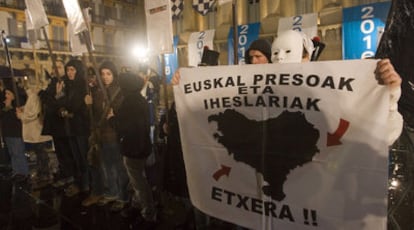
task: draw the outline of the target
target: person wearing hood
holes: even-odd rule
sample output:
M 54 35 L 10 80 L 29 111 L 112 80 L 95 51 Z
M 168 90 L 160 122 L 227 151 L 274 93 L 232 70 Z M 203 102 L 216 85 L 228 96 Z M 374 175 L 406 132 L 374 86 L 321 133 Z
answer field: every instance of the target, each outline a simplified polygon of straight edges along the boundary
M 10 84 L 6 84 L 2 92 L 2 102 L 0 105 L 0 114 L 1 128 L 2 136 L 6 146 L 8 154 L 10 155 L 12 170 L 12 178 L 18 180 L 26 180 L 29 176 L 29 169 L 27 160 L 25 154 L 25 145 L 23 140 L 22 131 L 22 122 L 18 116 L 18 114 L 22 112 L 22 105 L 24 105 L 27 98 L 26 94 L 23 88 L 16 86 L 17 90 L 17 94 L 13 89 L 12 82 L 8 83 Z M 16 102 L 19 101 L 19 104 Z
M 92 110 L 95 134 L 91 135 L 98 140 L 89 140 L 96 142 L 91 144 L 96 144 L 100 150 L 99 155 L 94 157 L 88 156 L 88 159 L 96 158 L 95 166 L 91 166 L 91 172 L 96 170 L 98 167 L 102 169 L 103 179 L 106 188 L 96 187 L 95 185 L 100 183 L 93 182 L 94 178 L 100 179 L 98 175 L 94 176 L 92 172 L 91 195 L 81 203 L 86 206 L 96 203 L 99 205 L 105 205 L 112 202 L 110 210 L 117 211 L 123 209 L 128 200 L 128 194 L 127 190 L 128 182 L 128 176 L 122 161 L 122 157 L 120 151 L 120 143 L 115 129 L 110 125 L 106 119 L 106 111 L 111 107 L 117 111 L 123 99 L 118 82 L 118 74 L 117 69 L 114 63 L 110 61 L 104 61 L 99 68 L 100 77 L 104 86 L 104 90 L 98 87 L 91 88 L 91 95 L 85 96 L 85 103 L 91 106 Z M 106 91 L 109 101 L 105 101 L 103 90 Z M 90 151 L 88 154 L 92 154 Z
M 60 106 L 58 103 L 56 95 L 57 86 L 63 79 L 65 75 L 65 63 L 62 59 L 58 59 L 56 62 L 57 71 L 52 71 L 53 75 L 51 77 L 47 71 L 45 71 L 46 77 L 49 81 L 47 88 L 38 92 L 44 111 L 43 127 L 41 134 L 44 135 L 50 135 L 52 138 L 56 156 L 58 161 L 58 172 L 54 179 L 53 187 L 61 187 L 73 183 L 74 169 L 74 161 L 69 143 L 65 126 L 65 120 L 58 113 Z
M 156 214 L 153 199 L 152 192 L 145 175 L 145 170 L 146 158 L 151 154 L 150 125 L 149 107 L 147 100 L 139 93 L 144 85 L 144 80 L 138 76 L 132 73 L 124 73 L 119 76 L 119 83 L 124 99 L 118 109 L 114 108 L 109 111 L 107 118 L 110 124 L 114 127 L 118 134 L 120 141 L 124 164 L 126 168 L 134 193 L 132 198 L 131 209 L 136 209 L 141 208 L 141 216 L 147 221 L 151 222 L 155 221 Z
M 250 44 L 249 48 L 245 51 L 244 55 L 245 59 L 245 64 L 265 64 L 272 63 L 271 56 L 272 56 L 271 49 L 271 45 L 267 40 L 263 39 L 257 39 Z M 174 85 L 178 85 L 180 80 L 180 75 L 179 68 L 178 70 L 174 72 L 173 78 L 171 80 L 171 84 Z
M 88 139 L 90 132 L 89 117 L 87 107 L 84 101 L 87 91 L 87 86 L 84 67 L 82 61 L 73 59 L 66 63 L 65 68 L 66 73 L 62 80 L 56 82 L 56 89 L 54 97 L 55 101 L 55 114 L 61 125 L 63 122 L 63 130 L 60 126 L 60 144 L 55 146 L 62 149 L 56 149 L 58 153 L 64 155 L 68 161 L 63 163 L 67 174 L 74 177 L 75 182 L 65 189 L 65 195 L 69 197 L 76 195 L 81 191 L 89 191 L 89 178 L 86 157 L 88 149 Z
M 248 64 L 263 64 L 272 63 L 271 56 L 271 45 L 267 40 L 263 39 L 257 39 L 251 43 L 248 49 L 246 50 L 245 55 L 245 63 Z

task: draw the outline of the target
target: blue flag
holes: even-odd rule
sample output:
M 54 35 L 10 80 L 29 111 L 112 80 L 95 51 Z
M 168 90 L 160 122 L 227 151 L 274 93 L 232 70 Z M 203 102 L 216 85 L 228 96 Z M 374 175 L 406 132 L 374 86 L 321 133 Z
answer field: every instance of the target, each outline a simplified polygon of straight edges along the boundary
M 253 24 L 239 25 L 237 30 L 238 34 L 238 59 L 240 64 L 244 64 L 245 63 L 244 56 L 245 52 L 249 47 L 251 43 L 259 37 L 260 25 L 260 23 L 251 23 Z M 234 54 L 233 31 L 233 27 L 231 27 L 229 32 L 228 39 L 228 64 L 230 65 L 234 64 Z
M 342 28 L 343 44 L 343 59 L 361 59 L 373 57 L 375 56 L 376 50 L 384 30 L 391 2 L 379 2 L 381 3 L 376 3 L 347 8 L 343 8 L 343 24 Z

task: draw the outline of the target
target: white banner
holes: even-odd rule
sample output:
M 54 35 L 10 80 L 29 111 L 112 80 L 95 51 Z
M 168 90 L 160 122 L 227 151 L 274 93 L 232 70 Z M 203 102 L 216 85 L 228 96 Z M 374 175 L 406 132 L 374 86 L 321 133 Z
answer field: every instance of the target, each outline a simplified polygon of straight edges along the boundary
M 30 16 L 30 12 L 26 9 L 25 10 L 25 15 L 26 29 L 29 30 L 35 30 L 35 29 Z
M 25 12 L 26 26 L 27 36 L 29 44 L 33 44 L 37 43 L 38 39 L 38 35 L 36 29 L 34 27 L 33 23 L 32 23 L 29 11 L 26 8 Z
M 352 229 L 386 229 L 388 164 L 387 129 L 389 94 L 386 87 L 378 85 L 374 76 L 375 60 L 354 60 L 291 64 L 275 64 L 182 68 L 180 84 L 174 87 L 174 91 L 190 197 L 194 206 L 209 215 L 253 229 L 307 229 L 311 230 Z
M 49 22 L 46 14 L 41 0 L 25 0 L 25 4 L 27 8 L 28 14 L 29 19 L 30 17 L 30 22 L 31 24 L 29 29 L 39 29 L 49 24 Z
M 83 16 L 83 13 L 79 5 L 78 0 L 62 0 L 69 23 L 72 25 L 73 34 L 78 34 L 86 30 L 88 30 L 85 20 Z
M 160 54 L 173 53 L 173 36 L 172 23 L 171 0 L 145 0 L 145 7 L 147 27 L 148 48 L 150 53 L 156 55 Z
M 212 50 L 214 49 L 213 43 L 215 32 L 215 30 L 208 30 L 204 31 L 191 33 L 188 43 L 188 56 L 189 66 L 198 66 L 198 64 L 200 64 L 202 58 L 204 47 L 207 46 Z
M 70 45 L 72 55 L 77 56 L 82 56 L 83 54 L 88 52 L 87 45 L 85 42 L 86 41 L 81 40 L 80 34 L 74 34 L 74 30 L 72 25 L 69 21 L 67 26 Z
M 88 53 L 88 43 L 90 44 L 92 52 L 95 48 L 89 31 L 91 21 L 90 8 L 83 8 L 82 11 L 84 18 L 85 26 L 89 29 L 82 34 L 75 34 L 75 30 L 72 25 L 70 21 L 68 23 L 68 33 L 71 51 L 73 56 L 81 56 L 85 53 Z
M 295 30 L 300 31 L 304 33 L 311 39 L 316 36 L 318 35 L 317 32 L 317 23 L 318 17 L 317 13 L 312 13 L 308 14 L 298 15 L 297 16 L 281 18 L 279 19 L 278 28 L 278 33 L 279 35 L 282 31 L 291 30 Z

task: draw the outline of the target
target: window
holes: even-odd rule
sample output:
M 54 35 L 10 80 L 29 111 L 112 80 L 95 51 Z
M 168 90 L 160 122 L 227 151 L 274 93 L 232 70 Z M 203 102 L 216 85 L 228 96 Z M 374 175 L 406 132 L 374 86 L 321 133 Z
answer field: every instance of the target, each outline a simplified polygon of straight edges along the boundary
M 52 28 L 53 47 L 54 49 L 59 50 L 65 50 L 65 36 L 64 38 L 65 32 L 65 28 L 61 26 L 59 26 L 53 25 Z
M 114 42 L 115 31 L 111 30 L 106 30 L 104 33 L 104 41 L 106 52 L 112 53 L 113 52 Z

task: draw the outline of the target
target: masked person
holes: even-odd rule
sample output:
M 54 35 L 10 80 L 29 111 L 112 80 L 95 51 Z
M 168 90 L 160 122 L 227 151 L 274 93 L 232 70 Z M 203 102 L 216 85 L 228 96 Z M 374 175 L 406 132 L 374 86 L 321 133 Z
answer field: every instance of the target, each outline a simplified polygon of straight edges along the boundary
M 306 62 L 310 61 L 311 56 L 314 49 L 312 40 L 307 37 L 304 33 L 300 33 L 291 29 L 280 34 L 274 41 L 271 48 L 271 58 L 272 62 L 277 63 L 295 63 Z
M 402 130 L 403 121 L 401 116 L 398 111 L 398 105 L 397 103 L 401 94 L 401 78 L 394 68 L 389 59 L 382 59 L 377 62 L 375 73 L 378 84 L 387 86 L 390 93 L 390 103 L 388 121 L 388 144 L 391 145 L 399 136 Z M 310 39 L 303 33 L 292 30 L 288 30 L 280 34 L 274 41 L 272 45 L 271 59 L 273 63 L 294 63 L 309 62 L 311 58 L 314 47 L 312 40 Z

